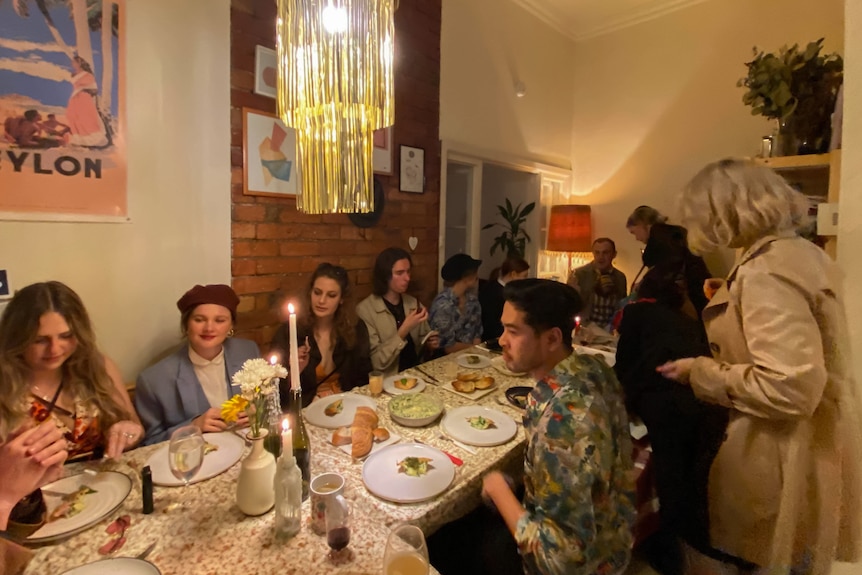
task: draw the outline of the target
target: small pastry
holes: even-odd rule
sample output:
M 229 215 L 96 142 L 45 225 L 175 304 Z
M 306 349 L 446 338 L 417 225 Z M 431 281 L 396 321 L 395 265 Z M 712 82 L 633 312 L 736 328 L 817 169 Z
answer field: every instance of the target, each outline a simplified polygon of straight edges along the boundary
M 338 414 L 342 412 L 343 408 L 343 399 L 339 399 L 331 403 L 324 409 L 325 416 L 333 417 Z
M 475 382 L 475 388 L 478 390 L 482 390 L 490 388 L 494 385 L 494 377 L 486 376 L 481 378 Z
M 410 390 L 414 388 L 418 383 L 416 378 L 410 378 L 405 377 L 394 380 L 393 384 L 395 388 L 402 390 Z
M 460 379 L 452 382 L 452 387 L 457 391 L 464 393 L 473 393 L 475 390 L 475 381 L 465 381 Z
M 390 438 L 390 432 L 385 428 L 378 427 L 372 431 L 373 437 L 374 442 L 384 442 Z

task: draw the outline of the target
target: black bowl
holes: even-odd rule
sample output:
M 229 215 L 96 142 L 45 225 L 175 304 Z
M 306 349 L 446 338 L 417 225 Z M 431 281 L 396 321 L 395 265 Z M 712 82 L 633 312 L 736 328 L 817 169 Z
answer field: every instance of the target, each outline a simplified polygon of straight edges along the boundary
M 525 386 L 515 386 L 507 389 L 505 392 L 506 397 L 509 402 L 520 409 L 524 409 L 526 405 L 526 398 L 532 390 L 533 388 Z

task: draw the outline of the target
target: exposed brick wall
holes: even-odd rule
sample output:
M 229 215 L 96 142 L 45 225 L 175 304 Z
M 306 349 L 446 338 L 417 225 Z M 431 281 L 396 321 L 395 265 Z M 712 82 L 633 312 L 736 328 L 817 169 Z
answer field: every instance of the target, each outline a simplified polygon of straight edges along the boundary
M 403 0 L 395 15 L 396 43 L 395 81 L 396 121 L 393 133 L 393 176 L 378 175 L 383 184 L 386 196 L 384 214 L 374 227 L 362 229 L 354 226 L 345 215 L 307 215 L 297 212 L 294 199 L 242 195 L 242 107 L 275 113 L 275 100 L 254 94 L 254 51 L 257 44 L 275 48 L 275 0 L 232 0 L 231 27 L 232 284 L 241 299 L 237 332 L 266 348 L 279 323 L 278 309 L 285 298 L 296 299 L 306 287 L 310 274 L 320 262 L 326 261 L 346 267 L 354 287 L 353 305 L 370 293 L 370 275 L 375 256 L 388 245 L 408 248 L 408 238 L 415 235 L 420 243 L 413 254 L 414 270 L 411 291 L 428 305 L 436 290 L 439 266 L 438 259 L 440 166 L 439 117 L 441 0 Z M 425 149 L 425 194 L 402 193 L 398 189 L 399 145 Z

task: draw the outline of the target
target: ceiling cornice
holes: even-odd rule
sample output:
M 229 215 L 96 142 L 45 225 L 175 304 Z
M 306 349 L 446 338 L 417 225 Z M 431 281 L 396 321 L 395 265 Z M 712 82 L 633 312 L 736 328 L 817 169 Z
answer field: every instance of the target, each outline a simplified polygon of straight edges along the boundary
M 587 24 L 583 27 L 575 25 L 570 28 L 563 24 L 566 20 L 563 14 L 558 14 L 546 8 L 545 3 L 541 0 L 511 0 L 521 6 L 551 27 L 577 42 L 588 40 L 658 18 L 675 11 L 707 1 L 708 0 L 659 0 L 641 8 L 627 12 L 624 16 Z

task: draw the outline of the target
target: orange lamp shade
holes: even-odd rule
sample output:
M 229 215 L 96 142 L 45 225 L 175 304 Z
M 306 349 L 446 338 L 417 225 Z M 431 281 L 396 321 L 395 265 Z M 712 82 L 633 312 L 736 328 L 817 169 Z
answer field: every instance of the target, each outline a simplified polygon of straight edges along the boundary
M 591 210 L 589 205 L 557 205 L 551 207 L 546 249 L 547 251 L 568 252 L 590 252 L 592 248 Z

